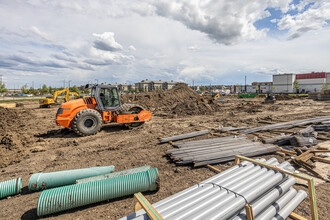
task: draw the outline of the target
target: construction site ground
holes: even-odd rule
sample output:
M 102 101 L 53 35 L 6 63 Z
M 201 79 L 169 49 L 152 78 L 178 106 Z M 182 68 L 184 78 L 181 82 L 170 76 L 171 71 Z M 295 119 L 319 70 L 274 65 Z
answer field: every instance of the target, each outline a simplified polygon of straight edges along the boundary
M 160 190 L 157 192 L 143 193 L 152 204 L 216 174 L 207 167 L 195 168 L 191 166 L 177 166 L 165 156 L 167 151 L 173 147 L 169 144 L 160 145 L 157 138 L 171 136 L 203 129 L 213 129 L 223 126 L 239 127 L 244 126 L 257 126 L 305 118 L 330 115 L 330 103 L 313 101 L 306 98 L 279 100 L 273 105 L 262 104 L 263 98 L 241 99 L 234 97 L 227 96 L 209 111 L 198 111 L 194 114 L 182 114 L 189 111 L 189 105 L 177 113 L 161 109 L 153 109 L 152 106 L 148 106 L 154 115 L 152 120 L 137 128 L 130 130 L 123 126 L 117 125 L 105 125 L 99 133 L 93 136 L 79 137 L 72 131 L 55 125 L 56 107 L 50 108 L 39 108 L 37 102 L 24 102 L 24 106 L 13 109 L 0 108 L 0 121 L 2 128 L 0 148 L 0 181 L 21 177 L 23 181 L 23 193 L 0 200 L 0 219 L 37 219 L 36 211 L 39 192 L 30 193 L 27 187 L 30 176 L 37 172 L 48 172 L 89 167 L 114 165 L 116 171 L 147 165 L 158 168 L 160 176 Z M 46 217 L 46 219 L 117 219 L 134 212 L 134 200 L 132 195 L 67 211 Z M 316 189 L 319 219 L 327 219 L 330 208 L 329 198 L 330 182 L 319 182 Z M 310 218 L 309 200 L 307 199 L 294 211 L 300 215 Z M 290 133 L 300 128 L 294 128 L 287 130 L 258 133 L 249 135 L 249 137 L 273 136 L 285 132 Z M 222 171 L 232 166 L 234 162 L 213 165 Z M 330 139 L 329 132 L 319 132 L 320 142 Z M 276 155 L 260 156 L 266 158 L 275 157 L 282 161 L 289 159 Z M 329 166 L 321 171 L 329 177 Z M 194 139 L 202 139 L 213 136 L 208 134 Z M 307 190 L 307 186 L 299 184 L 297 188 Z M 181 107 L 176 105 L 171 110 Z M 223 132 L 224 136 L 231 134 Z M 133 102 L 140 102 L 134 98 Z M 127 102 L 131 99 L 126 97 Z

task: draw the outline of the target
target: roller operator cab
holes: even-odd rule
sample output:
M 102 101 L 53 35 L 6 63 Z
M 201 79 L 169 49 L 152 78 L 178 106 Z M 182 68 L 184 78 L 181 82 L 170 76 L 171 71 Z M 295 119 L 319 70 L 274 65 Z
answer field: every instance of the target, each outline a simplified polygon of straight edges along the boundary
M 72 129 L 79 135 L 82 136 L 94 135 L 100 130 L 103 124 L 112 123 L 124 124 L 126 126 L 131 128 L 140 126 L 146 121 L 151 120 L 151 112 L 144 110 L 141 106 L 133 104 L 121 104 L 117 88 L 109 85 L 87 85 L 86 87 L 91 89 L 91 97 L 86 97 L 63 103 L 56 114 L 56 123 L 61 126 Z

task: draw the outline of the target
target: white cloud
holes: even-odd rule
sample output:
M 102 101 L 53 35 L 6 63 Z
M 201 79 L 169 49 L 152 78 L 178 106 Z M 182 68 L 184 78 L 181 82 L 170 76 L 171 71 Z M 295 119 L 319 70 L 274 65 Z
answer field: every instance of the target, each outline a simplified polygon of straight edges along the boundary
M 330 15 L 330 2 L 322 0 L 313 3 L 308 9 L 300 13 L 293 15 L 288 14 L 278 21 L 278 26 L 280 30 L 289 30 L 289 35 L 290 33 L 289 39 L 293 39 L 297 38 L 301 36 L 305 33 L 308 32 L 322 29 L 324 27 L 329 25 Z M 298 5 L 298 10 L 301 11 L 309 2 L 305 1 Z
M 241 41 L 256 40 L 266 36 L 267 29 L 258 30 L 254 25 L 255 22 L 271 15 L 266 9 L 270 7 L 280 9 L 285 12 L 289 9 L 289 4 L 292 0 L 271 0 L 267 1 L 263 0 L 258 0 L 253 2 L 241 0 L 232 1 L 222 0 L 217 1 L 205 0 L 183 0 L 179 1 L 169 0 L 155 0 L 150 2 L 154 7 L 155 14 L 178 21 L 193 30 L 196 30 L 206 34 L 210 38 L 216 42 L 228 45 L 239 43 Z
M 51 40 L 50 36 L 46 33 L 39 30 L 37 27 L 33 26 L 29 29 L 32 33 L 33 33 L 42 38 L 43 39 L 47 40 L 47 41 Z
M 130 51 L 136 51 L 136 48 L 132 45 L 130 45 L 129 48 Z
M 93 46 L 98 49 L 100 50 L 109 51 L 115 51 L 122 50 L 123 48 L 119 43 L 115 41 L 114 34 L 113 32 L 105 32 L 101 34 L 92 33 L 94 34 L 92 35 L 96 38 L 95 39 L 93 42 Z

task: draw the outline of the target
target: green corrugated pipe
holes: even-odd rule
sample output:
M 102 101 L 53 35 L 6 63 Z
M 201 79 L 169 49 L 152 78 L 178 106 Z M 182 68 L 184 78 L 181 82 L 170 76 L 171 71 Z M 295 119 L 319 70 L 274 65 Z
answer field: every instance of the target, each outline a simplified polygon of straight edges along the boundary
M 108 174 L 92 177 L 87 178 L 78 180 L 77 179 L 76 184 L 79 184 L 94 181 L 110 178 L 112 178 L 125 175 L 137 173 L 144 172 L 152 168 L 149 166 L 141 166 L 143 167 L 134 168 L 126 170 L 115 172 Z
M 17 194 L 21 192 L 22 184 L 22 179 L 20 178 L 16 178 L 18 179 L 14 179 L 6 181 L 0 183 L 0 199 L 8 196 Z
M 29 190 L 32 191 L 37 191 L 37 190 L 50 188 L 68 185 L 73 184 L 75 184 L 76 180 L 91 177 L 109 173 L 113 171 L 114 171 L 114 166 L 105 166 L 103 167 L 96 167 L 80 169 L 60 171 L 56 172 L 44 173 L 37 173 L 32 175 L 29 181 Z
M 42 216 L 86 205 L 129 195 L 139 192 L 158 190 L 159 186 L 158 172 L 157 167 L 144 172 L 126 175 L 113 178 L 78 184 L 46 190 L 41 193 L 38 200 L 37 211 L 37 216 Z

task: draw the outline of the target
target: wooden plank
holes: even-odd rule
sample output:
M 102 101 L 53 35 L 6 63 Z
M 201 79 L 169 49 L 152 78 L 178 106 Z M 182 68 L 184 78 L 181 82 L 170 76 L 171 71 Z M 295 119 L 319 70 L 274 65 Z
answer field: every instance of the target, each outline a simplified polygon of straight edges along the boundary
M 207 167 L 214 171 L 218 173 L 222 172 L 222 171 L 210 165 L 207 165 Z
M 246 216 L 247 220 L 254 220 L 254 216 L 252 206 L 248 204 L 245 205 Z
M 296 155 L 296 153 L 297 152 L 288 150 L 282 149 L 281 149 L 281 152 L 291 155 Z
M 156 210 L 142 194 L 141 192 L 134 194 L 135 199 L 139 205 L 135 204 L 135 212 L 142 208 L 143 208 L 151 220 L 163 220 L 163 219 L 160 215 Z
M 312 159 L 318 161 L 326 163 L 329 163 L 330 165 L 330 159 L 326 158 L 319 157 L 315 156 L 313 156 Z
M 288 216 L 291 218 L 295 220 L 307 220 L 307 219 L 293 212 Z

